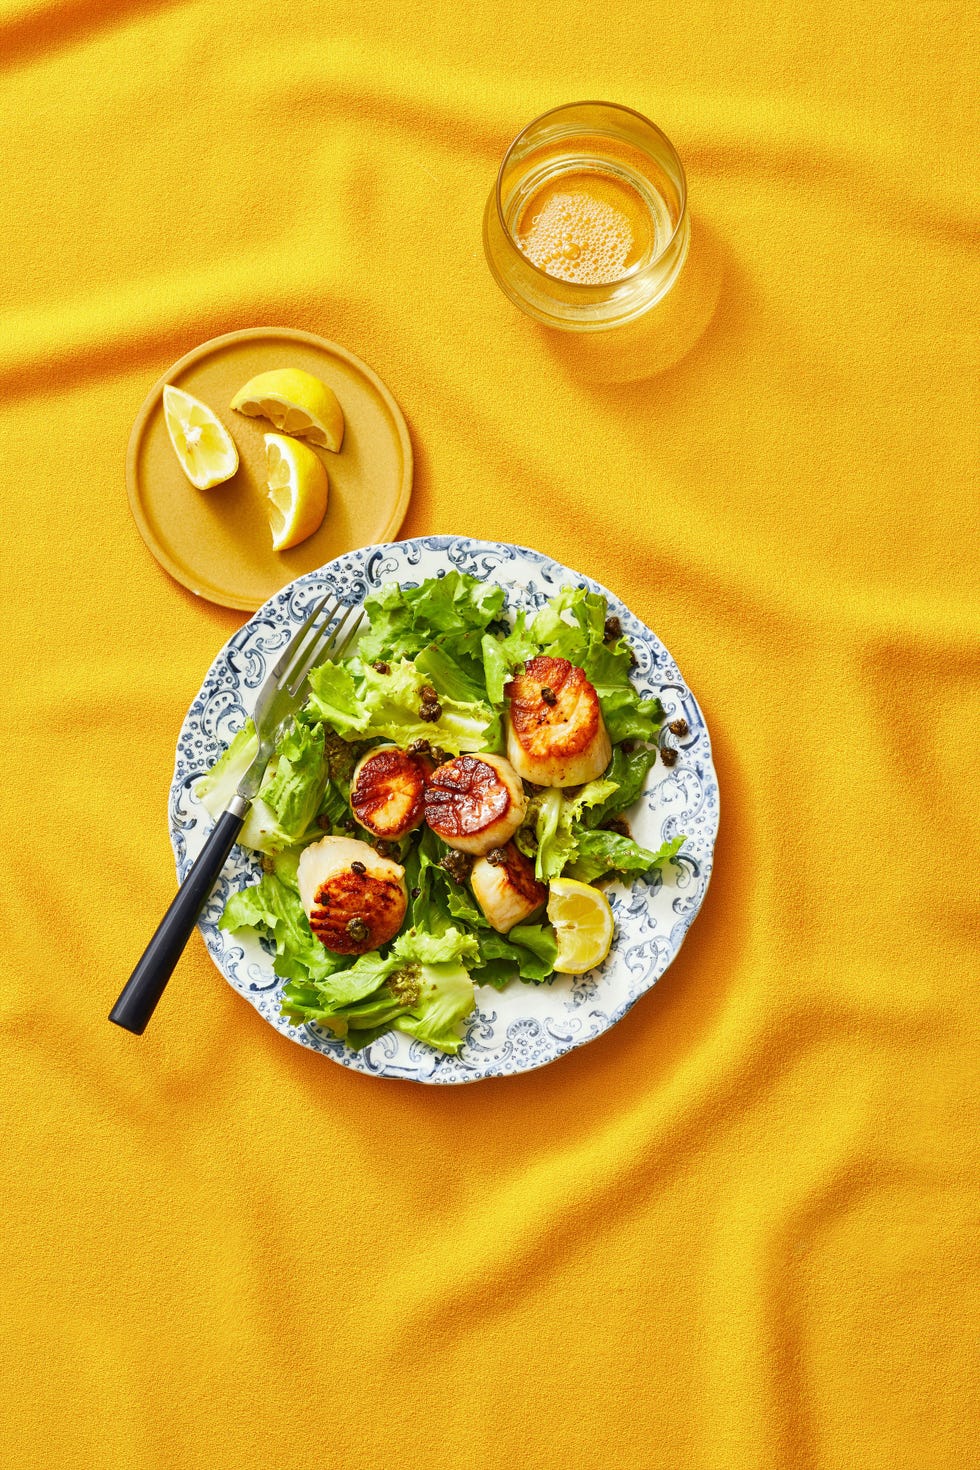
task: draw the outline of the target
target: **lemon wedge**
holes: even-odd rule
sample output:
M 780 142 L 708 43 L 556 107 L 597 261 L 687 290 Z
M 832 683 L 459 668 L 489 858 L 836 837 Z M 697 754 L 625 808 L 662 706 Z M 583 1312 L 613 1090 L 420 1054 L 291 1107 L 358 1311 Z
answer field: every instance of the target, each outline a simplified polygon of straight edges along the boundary
M 263 372 L 249 380 L 235 396 L 230 406 L 233 410 L 252 417 L 264 417 L 272 422 L 278 430 L 334 452 L 340 451 L 344 433 L 345 423 L 342 409 L 333 391 L 312 374 L 300 369 L 278 369 Z
M 614 934 L 614 921 L 610 906 L 604 894 L 594 887 L 573 879 L 558 878 L 551 881 L 547 910 L 548 918 L 555 930 L 558 949 L 555 971 L 564 974 L 582 974 L 600 964 L 608 955 Z
M 238 452 L 227 430 L 209 407 L 185 391 L 168 384 L 163 389 L 164 418 L 170 439 L 182 469 L 192 484 L 200 490 L 208 489 L 229 479 L 237 472 L 239 461 Z
M 268 433 L 263 436 L 266 450 L 268 495 L 270 503 L 270 521 L 274 550 L 281 551 L 297 545 L 315 532 L 323 521 L 328 501 L 328 478 L 326 470 L 314 451 L 301 442 L 276 433 Z

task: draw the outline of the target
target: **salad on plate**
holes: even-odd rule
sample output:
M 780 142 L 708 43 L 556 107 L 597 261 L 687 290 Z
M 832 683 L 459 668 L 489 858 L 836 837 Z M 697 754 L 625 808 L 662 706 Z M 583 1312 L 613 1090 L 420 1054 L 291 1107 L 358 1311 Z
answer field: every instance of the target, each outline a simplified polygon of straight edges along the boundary
M 642 698 L 630 679 L 633 652 L 600 592 L 567 585 L 534 612 L 507 613 L 505 589 L 455 569 L 412 586 L 389 582 L 365 600 L 368 623 L 347 657 L 311 671 L 309 698 L 284 731 L 238 841 L 261 861 L 259 880 L 229 895 L 219 922 L 224 931 L 253 930 L 264 939 L 282 986 L 280 1008 L 287 1021 L 323 1027 L 356 1051 L 394 1029 L 449 1055 L 457 1052 L 480 985 L 542 984 L 557 974 L 582 974 L 604 961 L 613 939 L 613 916 L 601 886 L 610 879 L 643 877 L 669 862 L 686 840 L 678 834 L 653 852 L 634 841 L 624 814 L 638 798 L 657 757 L 664 713 L 658 698 Z M 223 810 L 258 747 L 250 720 L 196 787 L 197 796 L 214 816 Z

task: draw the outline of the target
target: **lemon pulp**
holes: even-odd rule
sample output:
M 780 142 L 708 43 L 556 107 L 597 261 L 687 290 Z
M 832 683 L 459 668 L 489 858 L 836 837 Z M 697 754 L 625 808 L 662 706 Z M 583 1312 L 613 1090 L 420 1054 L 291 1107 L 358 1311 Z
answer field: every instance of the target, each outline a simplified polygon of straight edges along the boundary
M 566 974 L 584 973 L 601 963 L 608 955 L 614 934 L 614 920 L 608 901 L 600 890 L 573 879 L 557 878 L 551 881 L 547 910 L 548 918 L 555 930 L 558 952 L 555 968 L 556 972 Z
M 273 548 L 278 551 L 293 547 L 309 537 L 320 527 L 326 511 L 328 496 L 328 476 L 322 462 L 308 445 L 277 433 L 265 433 L 264 438 L 267 462 L 267 481 Z
M 248 381 L 235 396 L 230 406 L 233 410 L 248 416 L 267 418 L 281 432 L 335 452 L 340 451 L 345 427 L 343 411 L 332 389 L 312 374 L 300 369 L 284 368 L 262 372 Z
M 183 390 L 168 384 L 163 389 L 164 418 L 169 437 L 183 472 L 197 489 L 208 489 L 229 479 L 237 472 L 239 461 L 238 453 L 231 436 L 212 410 L 202 402 Z

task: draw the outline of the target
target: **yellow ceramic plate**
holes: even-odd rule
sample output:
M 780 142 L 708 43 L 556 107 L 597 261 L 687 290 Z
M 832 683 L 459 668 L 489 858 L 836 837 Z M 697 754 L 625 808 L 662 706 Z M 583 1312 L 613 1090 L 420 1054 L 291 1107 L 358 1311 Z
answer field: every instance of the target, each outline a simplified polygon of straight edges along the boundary
M 189 590 L 222 606 L 254 610 L 288 582 L 355 548 L 394 538 L 405 514 L 411 490 L 413 463 L 411 443 L 405 419 L 390 392 L 370 368 L 347 350 L 313 334 L 286 328 L 253 328 L 209 340 L 183 357 L 153 386 L 134 424 L 127 454 L 127 485 L 131 509 L 144 541 L 162 566 Z M 267 512 L 264 434 L 271 426 L 263 419 L 234 414 L 228 406 L 239 389 L 258 372 L 286 366 L 302 368 L 322 379 L 336 393 L 345 414 L 346 432 L 339 455 L 316 448 L 331 478 L 328 510 L 319 531 L 287 552 L 273 552 Z M 240 455 L 239 469 L 230 480 L 208 491 L 197 491 L 185 478 L 168 437 L 162 410 L 162 389 L 169 382 L 209 405 L 232 434 Z

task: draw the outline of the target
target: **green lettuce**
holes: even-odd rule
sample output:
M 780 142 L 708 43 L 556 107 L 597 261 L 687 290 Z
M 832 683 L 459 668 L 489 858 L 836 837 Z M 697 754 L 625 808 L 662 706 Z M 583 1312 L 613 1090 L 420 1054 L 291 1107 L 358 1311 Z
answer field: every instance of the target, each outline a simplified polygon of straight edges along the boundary
M 598 778 L 582 787 L 577 796 L 567 797 L 559 789 L 547 788 L 531 799 L 523 830 L 525 836 L 522 843 L 519 833 L 518 846 L 535 859 L 535 874 L 539 881 L 546 882 L 560 875 L 577 854 L 577 833 L 581 829 L 583 816 L 589 807 L 603 802 L 616 791 L 616 783 L 605 778 Z M 528 830 L 533 834 L 533 841 L 527 842 Z
M 488 699 L 498 706 L 504 699 L 504 687 L 515 671 L 540 650 L 540 645 L 527 629 L 527 613 L 520 609 L 515 617 L 513 628 L 506 634 L 485 633 L 481 643 L 481 653 L 483 665 L 483 675 Z
M 494 930 L 478 905 L 468 884 L 457 884 L 445 870 L 435 866 L 430 875 L 431 901 L 440 912 L 448 913 L 449 921 L 464 924 L 474 931 L 478 942 L 481 967 L 476 975 L 477 983 L 497 983 L 483 968 L 499 960 L 506 960 L 506 973 L 511 979 L 516 973 L 523 979 L 538 982 L 552 973 L 556 956 L 556 948 L 552 928 L 543 923 L 517 925 L 504 936 Z M 491 973 L 500 973 L 499 968 Z
M 280 1013 L 287 1020 L 295 1024 L 313 1023 L 325 1026 L 342 1036 L 346 1033 L 346 1025 L 336 1022 L 334 1010 L 322 1001 L 315 984 L 297 979 L 286 982 L 280 1000 Z
M 336 834 L 346 832 L 352 815 L 348 797 L 349 785 L 345 782 L 343 787 L 335 781 L 327 780 L 317 814 L 317 822 L 319 830 Z
M 559 789 L 550 788 L 544 790 L 532 799 L 525 823 L 533 832 L 535 840 L 534 845 L 535 874 L 539 882 L 548 882 L 559 875 L 575 853 L 575 844 L 567 801 Z
M 593 828 L 602 826 L 605 822 L 626 810 L 638 800 L 644 789 L 648 772 L 655 762 L 657 753 L 655 748 L 640 747 L 629 752 L 625 751 L 621 745 L 613 749 L 612 759 L 603 779 L 608 782 L 611 789 L 601 800 L 588 802 L 580 817 L 583 826 Z
M 311 671 L 308 712 L 347 739 L 386 738 L 405 747 L 423 737 L 453 755 L 483 750 L 500 742 L 500 722 L 498 714 L 485 702 L 455 700 L 446 694 L 439 697 L 441 711 L 438 720 L 424 721 L 419 712 L 423 701 L 419 690 L 429 681 L 408 658 L 386 664 L 387 673 L 353 659 L 345 664 L 327 663 Z
M 594 647 L 602 644 L 605 635 L 606 601 L 602 595 L 580 587 L 564 586 L 537 611 L 530 625 L 530 634 L 544 651 L 555 657 L 564 657 L 584 668 Z
M 627 740 L 656 741 L 663 719 L 663 709 L 659 698 L 641 698 L 632 683 L 616 686 L 599 684 L 595 685 L 607 730 L 614 745 Z
M 476 938 L 451 928 L 439 936 L 411 929 L 398 936 L 385 956 L 375 950 L 358 958 L 352 965 L 318 983 L 286 985 L 282 1001 L 282 1013 L 294 1021 L 317 1021 L 353 1042 L 362 1031 L 361 1045 L 394 1027 L 450 1055 L 458 1050 L 462 1036 L 462 1023 L 475 1007 L 475 992 L 467 966 L 476 966 L 480 957 Z
M 272 855 L 320 832 L 315 825 L 327 784 L 324 727 L 296 719 L 281 738 L 244 823 L 238 841 L 241 846 Z M 196 783 L 195 793 L 214 819 L 224 811 L 259 749 L 253 722 L 249 719 L 211 770 Z
M 457 1054 L 462 1041 L 463 1023 L 475 1008 L 475 993 L 472 979 L 461 963 L 422 965 L 417 1000 L 394 1021 L 395 1028 L 447 1054 Z
M 441 698 L 447 697 L 462 703 L 486 703 L 487 693 L 482 676 L 482 666 L 478 667 L 474 678 L 472 659 L 453 658 L 441 645 L 431 644 L 415 655 L 414 664 L 420 675 L 434 687 Z
M 625 835 L 599 829 L 595 824 L 634 803 L 656 752 L 619 753 L 620 759 L 611 763 L 608 774 L 584 785 L 573 797 L 551 788 L 540 792 L 529 803 L 525 823 L 514 837 L 519 849 L 534 860 L 538 880 L 546 883 L 563 874 L 591 883 L 606 873 L 640 874 L 664 863 L 677 852 L 686 838 L 680 836 L 653 853 Z M 622 778 L 622 784 L 611 778 L 614 771 Z
M 557 951 L 552 929 L 545 923 L 517 925 L 506 937 L 494 931 L 478 905 L 468 884 L 458 884 L 441 865 L 441 860 L 450 850 L 429 828 L 423 828 L 420 840 L 410 851 L 406 863 L 406 881 L 411 897 L 411 919 L 415 929 L 442 934 L 452 927 L 465 926 L 476 934 L 479 950 L 474 977 L 476 983 L 501 986 L 516 975 L 527 981 L 541 982 L 553 972 Z
M 453 928 L 438 936 L 418 930 L 413 927 L 399 936 L 394 942 L 392 952 L 404 961 L 432 964 L 458 960 L 471 965 L 477 961 L 479 952 L 476 937 Z
M 307 834 L 319 811 L 327 780 L 327 771 L 324 760 L 325 735 L 322 725 L 309 725 L 295 721 L 278 742 L 268 778 L 261 788 L 262 799 L 276 818 L 276 839 L 282 838 L 286 847 L 300 841 Z
M 371 626 L 361 636 L 358 646 L 359 656 L 366 661 L 385 659 L 396 653 L 402 657 L 411 657 L 433 642 L 439 642 L 452 657 L 478 658 L 483 632 L 502 614 L 505 597 L 504 589 L 453 569 L 443 577 L 429 578 L 413 589 L 389 582 L 364 602 Z
M 578 834 L 576 858 L 567 871 L 568 876 L 590 884 L 609 872 L 626 876 L 643 874 L 668 863 L 684 844 L 686 837 L 682 835 L 663 843 L 655 852 L 642 847 L 632 839 L 609 831 L 581 829 Z
M 423 826 L 418 840 L 409 849 L 405 862 L 406 884 L 409 895 L 411 922 L 414 928 L 438 935 L 443 933 L 452 926 L 454 915 L 447 903 L 446 886 L 452 882 L 447 872 L 438 866 L 448 849 L 428 826 Z
M 565 808 L 572 823 L 584 823 L 591 809 L 612 799 L 618 790 L 618 784 L 608 770 L 607 773 L 581 786 L 575 795 L 565 795 Z
M 258 740 L 253 721 L 249 718 L 234 737 L 225 751 L 205 775 L 198 779 L 194 788 L 195 794 L 215 820 L 224 810 L 236 793 L 239 783 L 258 753 Z
M 553 929 L 545 923 L 516 925 L 505 936 L 491 930 L 479 933 L 478 940 L 482 964 L 474 973 L 475 982 L 501 989 L 516 976 L 525 981 L 539 983 L 552 976 L 557 955 L 557 946 Z
M 219 922 L 219 929 L 232 932 L 245 928 L 251 929 L 273 941 L 275 946 L 274 973 L 284 978 L 302 981 L 324 980 L 349 963 L 348 958 L 330 953 L 313 935 L 297 891 L 275 873 L 263 873 L 258 883 L 229 895 Z

